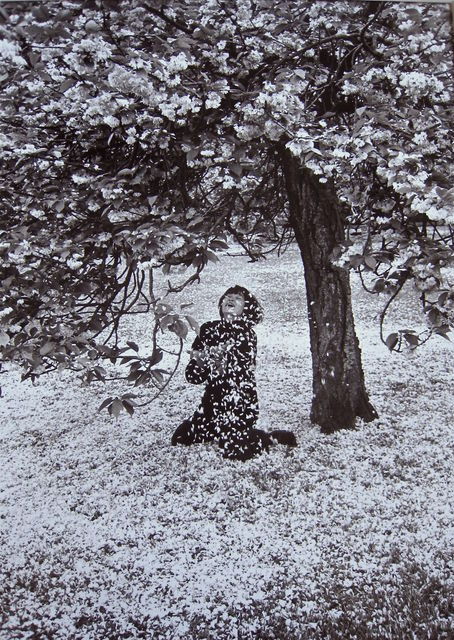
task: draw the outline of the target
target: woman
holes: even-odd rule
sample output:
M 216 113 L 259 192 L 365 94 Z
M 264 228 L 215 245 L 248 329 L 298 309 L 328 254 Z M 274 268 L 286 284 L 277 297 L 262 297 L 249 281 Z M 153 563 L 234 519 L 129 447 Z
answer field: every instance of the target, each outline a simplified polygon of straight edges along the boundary
M 237 285 L 228 289 L 218 301 L 221 320 L 204 323 L 192 346 L 191 357 L 186 369 L 186 379 L 193 384 L 206 383 L 205 391 L 200 405 L 190 420 L 184 421 L 173 434 L 172 443 L 188 445 L 195 443 L 218 441 L 225 458 L 247 460 L 267 449 L 274 441 L 296 446 L 295 436 L 291 432 L 279 431 L 268 433 L 254 428 L 259 414 L 255 375 L 257 340 L 253 327 L 263 319 L 263 309 L 256 299 L 246 288 Z

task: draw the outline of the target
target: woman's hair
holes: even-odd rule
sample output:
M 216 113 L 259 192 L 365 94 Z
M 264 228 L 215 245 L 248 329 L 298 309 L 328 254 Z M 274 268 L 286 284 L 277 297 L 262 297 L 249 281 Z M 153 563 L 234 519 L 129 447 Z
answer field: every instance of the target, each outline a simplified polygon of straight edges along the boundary
M 236 285 L 226 290 L 220 299 L 218 305 L 221 318 L 223 318 L 222 309 L 222 303 L 225 297 L 229 294 L 240 294 L 244 297 L 245 303 L 244 309 L 241 318 L 246 320 L 249 324 L 254 325 L 260 323 L 263 319 L 264 314 L 262 306 L 255 297 L 244 287 Z

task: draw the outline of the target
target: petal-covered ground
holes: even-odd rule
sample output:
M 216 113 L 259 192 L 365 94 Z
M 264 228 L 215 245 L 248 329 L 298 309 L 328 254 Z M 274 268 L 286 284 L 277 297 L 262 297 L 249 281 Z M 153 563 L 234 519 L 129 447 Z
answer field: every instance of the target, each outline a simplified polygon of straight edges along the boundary
M 385 300 L 365 295 L 355 278 L 351 285 L 368 389 L 380 416 L 372 423 L 326 437 L 310 423 L 311 367 L 302 267 L 296 248 L 279 257 L 252 264 L 246 258 L 226 256 L 203 275 L 201 284 L 181 294 L 179 301 L 194 302 L 191 313 L 201 322 L 217 317 L 217 299 L 230 284 L 246 285 L 264 304 L 267 319 L 257 327 L 259 346 L 257 377 L 261 409 L 260 428 L 294 429 L 300 445 L 296 448 L 276 447 L 259 458 L 243 463 L 224 460 L 215 446 L 171 447 L 168 440 L 177 424 L 192 413 L 202 389 L 187 385 L 181 368 L 166 393 L 149 406 L 117 420 L 96 409 L 106 396 L 127 391 L 117 383 L 83 388 L 68 372 L 42 379 L 34 386 L 11 367 L 1 379 L 4 397 L 0 400 L 0 603 L 0 640 L 32 639 L 85 640 L 128 638 L 242 640 L 448 639 L 454 637 L 454 495 L 452 473 L 454 458 L 453 413 L 454 345 L 438 336 L 408 355 L 392 354 L 380 343 L 376 315 Z M 423 326 L 410 288 L 390 318 L 388 329 Z M 149 343 L 150 320 L 136 315 L 125 326 L 125 336 L 143 347 Z

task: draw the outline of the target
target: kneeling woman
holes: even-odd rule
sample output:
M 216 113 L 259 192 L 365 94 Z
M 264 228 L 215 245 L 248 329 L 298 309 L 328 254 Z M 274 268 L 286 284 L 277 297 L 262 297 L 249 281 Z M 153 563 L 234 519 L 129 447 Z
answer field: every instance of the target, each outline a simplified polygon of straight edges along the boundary
M 253 326 L 262 320 L 263 314 L 261 306 L 254 296 L 245 288 L 237 285 L 227 290 L 218 302 L 221 320 L 204 323 L 192 346 L 191 357 L 186 369 L 186 380 L 193 384 L 206 383 L 205 391 L 200 405 L 190 420 L 184 421 L 173 434 L 172 444 L 190 445 L 194 443 L 218 441 L 225 458 L 247 460 L 267 449 L 274 442 L 296 446 L 294 433 L 283 431 L 266 432 L 254 428 L 259 414 L 255 375 L 257 339 Z

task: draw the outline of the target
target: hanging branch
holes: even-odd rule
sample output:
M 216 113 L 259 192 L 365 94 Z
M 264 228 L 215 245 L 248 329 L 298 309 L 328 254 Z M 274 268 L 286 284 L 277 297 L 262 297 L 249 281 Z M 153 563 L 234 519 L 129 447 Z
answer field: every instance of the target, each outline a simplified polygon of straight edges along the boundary
M 383 343 L 388 346 L 383 336 L 383 327 L 384 321 L 391 304 L 398 296 L 409 277 L 408 271 L 406 271 L 398 284 L 396 291 L 391 295 L 386 304 L 379 317 L 380 327 L 380 338 Z
M 178 351 L 176 363 L 173 369 L 168 376 L 167 380 L 164 385 L 160 388 L 159 392 L 150 399 L 142 403 L 137 403 L 136 406 L 142 407 L 150 404 L 160 396 L 167 387 L 174 376 L 179 366 L 183 349 L 184 341 L 180 336 L 179 341 L 179 351 Z

